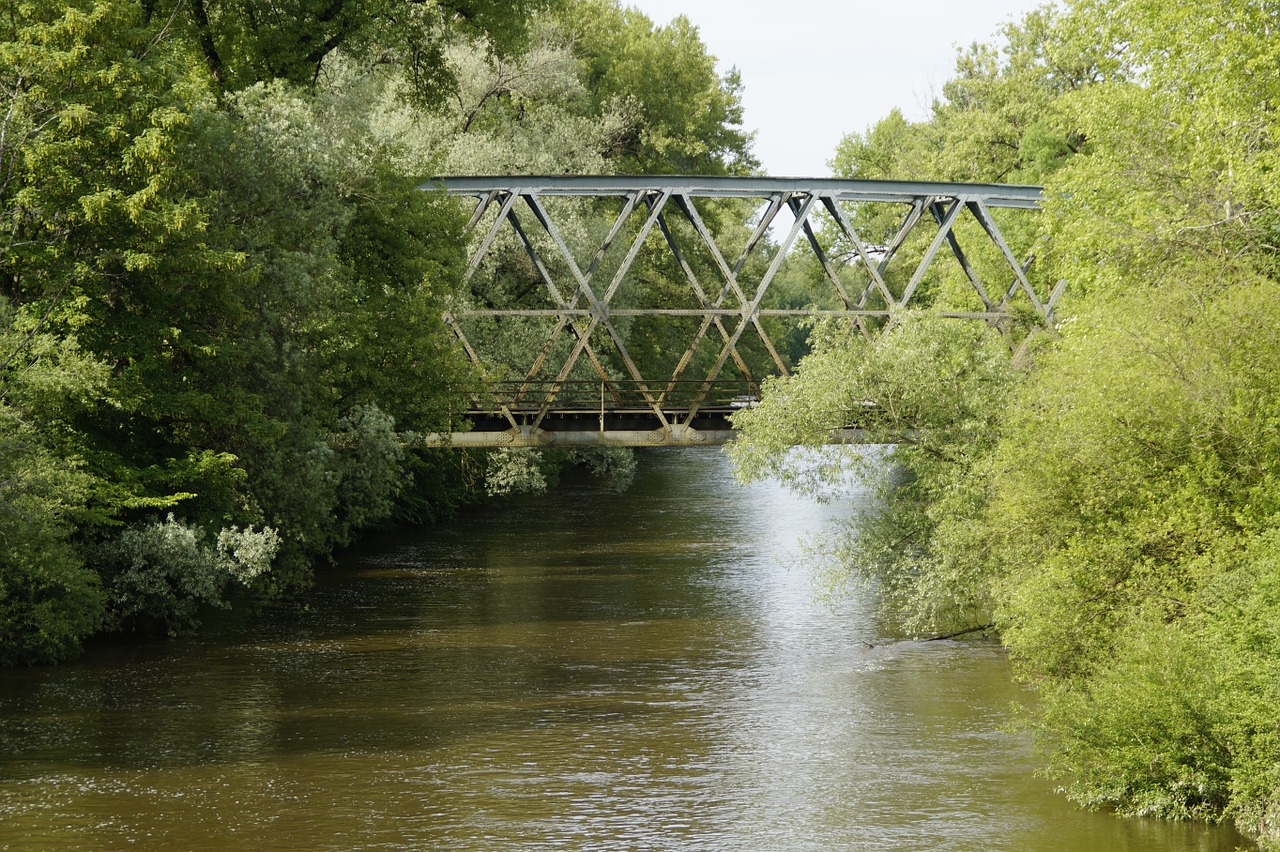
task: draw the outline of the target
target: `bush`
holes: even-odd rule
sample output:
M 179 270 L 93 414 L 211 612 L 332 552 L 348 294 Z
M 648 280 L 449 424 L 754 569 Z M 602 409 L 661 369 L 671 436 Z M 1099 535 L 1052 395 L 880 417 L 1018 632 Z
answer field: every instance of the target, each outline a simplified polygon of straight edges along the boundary
M 223 592 L 232 580 L 247 586 L 268 570 L 281 541 L 275 530 L 265 527 L 261 532 L 233 527 L 220 531 L 214 547 L 204 544 L 204 531 L 175 519 L 171 513 L 166 520 L 128 529 L 114 541 L 100 548 L 103 574 L 108 578 L 108 610 L 106 622 L 107 630 L 144 630 L 159 624 L 171 637 L 197 628 L 199 610 L 205 606 L 227 607 Z
M 1107 806 L 1126 814 L 1215 821 L 1232 818 L 1244 830 L 1280 844 L 1280 620 L 1280 529 L 1257 536 L 1239 557 L 1221 554 L 1218 559 L 1231 567 L 1208 583 L 1183 618 L 1172 622 L 1155 606 L 1120 631 L 1107 664 L 1089 676 L 1060 682 L 1045 689 L 1040 732 L 1048 744 L 1054 773 L 1066 782 L 1071 797 L 1088 806 Z

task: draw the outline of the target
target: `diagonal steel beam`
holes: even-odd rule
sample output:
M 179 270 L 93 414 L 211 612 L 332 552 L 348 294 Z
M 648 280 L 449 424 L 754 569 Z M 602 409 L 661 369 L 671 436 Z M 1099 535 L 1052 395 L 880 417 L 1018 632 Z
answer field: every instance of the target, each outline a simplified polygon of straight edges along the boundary
M 664 191 L 646 200 L 649 211 L 646 219 L 623 260 L 616 271 L 602 299 L 603 304 L 609 305 L 637 257 L 653 228 L 660 218 L 664 209 L 672 194 L 668 191 Z
M 839 278 L 839 274 L 818 239 L 810 217 L 805 223 L 805 235 L 824 273 L 844 305 L 846 311 L 853 311 L 856 307 Z M 872 263 L 866 249 L 831 198 L 821 195 L 820 200 L 843 234 L 853 242 L 856 252 L 862 260 L 864 268 L 870 272 L 873 280 L 880 275 Z M 865 319 L 853 313 L 850 317 L 851 324 L 858 329 L 865 340 L 871 340 L 873 336 Z M 880 287 L 882 294 L 891 302 L 891 297 L 886 286 L 881 282 Z
M 829 259 L 824 248 L 820 244 L 810 219 L 806 218 L 803 223 L 803 231 L 810 246 L 822 270 L 846 309 L 852 308 L 853 304 Z M 799 201 L 793 198 L 791 203 L 793 214 L 799 210 Z
M 513 191 L 505 193 L 498 213 L 493 224 L 474 253 L 463 276 L 463 282 L 467 283 L 471 279 L 491 247 L 504 222 L 510 214 L 517 197 L 517 192 Z M 485 202 L 486 209 L 493 201 Z M 477 216 L 475 220 L 478 225 L 479 218 Z
M 745 244 L 733 269 L 735 276 L 740 274 L 747 260 L 765 236 L 784 203 L 790 194 L 776 194 L 769 197 L 769 202 L 756 225 L 751 236 Z
M 938 232 L 926 251 L 908 284 L 899 303 L 902 306 L 906 306 L 921 282 L 929 267 L 943 244 L 947 239 L 954 224 L 962 205 L 958 199 L 953 199 L 940 220 Z M 930 206 L 937 204 L 935 200 Z
M 725 282 L 725 286 L 731 289 L 741 305 L 746 304 L 746 298 L 737 280 L 737 273 L 745 263 L 745 255 L 739 258 L 738 262 L 733 269 L 729 266 L 704 221 L 689 197 L 685 195 L 677 195 L 676 198 L 680 209 L 694 226 L 696 232 L 710 253 Z M 770 204 L 768 216 L 770 222 L 782 205 L 780 198 Z
M 789 203 L 791 194 L 783 194 L 772 199 L 732 270 L 727 264 L 714 238 L 690 199 L 684 197 L 681 207 L 695 227 L 696 231 L 712 255 L 726 282 L 739 300 L 740 306 L 744 307 L 749 303 L 737 278 L 749 257 L 784 205 Z M 752 316 L 752 323 L 775 365 L 783 375 L 787 375 L 789 371 L 761 325 L 758 316 Z
M 869 297 L 878 284 L 883 286 L 882 294 L 886 299 L 886 306 L 891 312 L 902 305 L 889 288 L 885 276 L 889 263 L 893 260 L 908 238 L 922 219 L 926 206 L 927 199 L 917 198 L 911 202 L 911 208 L 907 213 L 880 260 L 874 267 L 880 276 L 871 280 L 864 288 L 856 304 L 857 309 L 864 309 Z
M 479 357 L 464 332 L 454 318 L 451 312 L 446 311 L 443 316 L 443 320 L 453 331 L 455 335 L 459 340 L 470 363 L 483 373 L 484 368 Z M 513 428 L 518 428 L 517 422 L 508 406 L 489 388 L 489 394 L 493 402 L 503 416 Z M 475 393 L 467 392 L 474 406 L 479 407 L 479 398 Z
M 1067 279 L 1060 279 L 1053 289 L 1046 303 L 1046 310 L 1045 321 L 1047 326 L 1052 323 L 1057 302 L 1063 293 L 1067 285 Z
M 478 224 L 484 214 L 501 193 L 499 190 L 491 190 L 480 197 L 477 201 L 476 206 L 464 230 L 464 233 L 470 233 Z
M 678 206 L 693 226 L 697 235 L 710 254 L 723 279 L 721 290 L 713 304 L 718 309 L 731 290 L 738 300 L 740 311 L 749 303 L 737 279 L 753 251 L 759 244 L 789 197 L 785 193 L 771 197 L 755 228 L 734 265 L 730 267 L 691 198 L 685 195 L 677 195 Z M 716 320 L 724 345 L 728 347 L 735 363 L 750 382 L 751 374 L 736 347 L 736 341 L 730 344 L 730 335 L 726 334 L 717 316 Z M 680 376 L 705 337 L 708 327 L 704 322 L 682 360 Z M 704 385 L 688 411 L 686 422 L 691 422 L 705 397 L 709 386 Z M 773 349 L 769 347 L 776 365 L 785 373 L 786 367 Z M 756 325 L 763 339 L 768 339 L 756 319 Z
M 1007 312 L 1008 308 L 1015 294 L 1019 292 L 1021 285 L 1016 275 L 1005 291 L 1001 301 L 995 310 L 1003 314 Z M 1022 266 L 1024 274 L 1028 271 L 1036 259 L 1033 253 Z
M 671 193 L 661 192 L 656 199 L 646 197 L 646 203 L 650 208 L 650 212 L 636 236 L 600 302 L 605 315 L 609 315 L 609 305 L 633 264 L 667 201 Z M 589 293 L 589 283 L 598 267 L 599 260 L 607 253 L 608 247 L 616 238 L 626 220 L 632 215 L 639 197 L 638 193 L 625 207 L 585 275 L 586 288 L 580 288 L 575 294 L 571 307 L 575 307 L 579 293 Z M 611 382 L 605 381 L 616 402 L 620 402 L 621 398 Z M 596 322 L 589 320 L 588 335 L 594 331 Z M 629 358 L 629 354 L 622 350 L 621 354 L 625 358 Z M 539 418 L 546 415 L 542 413 Z
M 597 250 L 588 268 L 587 277 L 592 277 L 606 254 L 635 209 L 640 193 L 632 192 L 627 195 L 622 209 Z M 517 400 L 521 397 L 529 385 L 536 377 L 570 320 L 571 315 L 561 310 L 557 322 L 526 374 L 526 381 L 517 395 Z M 576 308 L 581 291 L 577 289 L 564 308 L 571 311 Z M 605 385 L 615 400 L 620 402 L 620 395 L 612 383 L 606 381 Z
M 967 203 L 974 216 L 992 241 L 996 244 L 1015 275 L 1016 281 L 1023 289 L 1040 315 L 1045 318 L 1048 312 L 1037 296 L 1026 275 L 1026 266 L 1018 262 L 986 206 L 979 198 Z M 1001 307 L 1009 301 L 1007 297 Z
M 510 224 L 521 240 L 535 267 L 542 278 L 558 307 L 563 311 L 571 310 L 528 234 L 522 226 L 513 209 L 507 214 Z M 589 344 L 589 329 L 585 334 L 579 326 L 576 315 L 568 313 L 561 315 L 569 317 L 568 324 L 577 336 L 578 340 L 573 358 L 575 362 L 585 349 L 600 379 L 607 382 L 609 378 L 606 368 Z
M 954 228 L 949 228 L 946 233 L 946 240 L 953 254 L 956 258 L 967 278 L 988 312 L 994 310 L 994 304 L 988 295 L 977 271 L 970 262 L 962 248 L 955 233 Z M 929 205 L 929 210 L 941 228 L 945 217 L 940 204 L 936 203 Z
M 868 274 L 872 285 L 877 289 L 888 305 L 892 305 L 895 300 L 883 276 L 884 271 L 878 263 L 873 260 L 870 252 L 853 227 L 851 222 L 832 197 L 824 196 L 821 201 L 837 225 L 843 236 L 852 243 L 857 254 Z M 865 305 L 865 294 L 857 301 L 858 306 Z M 853 306 L 846 299 L 846 305 Z M 901 245 L 901 238 L 897 243 Z

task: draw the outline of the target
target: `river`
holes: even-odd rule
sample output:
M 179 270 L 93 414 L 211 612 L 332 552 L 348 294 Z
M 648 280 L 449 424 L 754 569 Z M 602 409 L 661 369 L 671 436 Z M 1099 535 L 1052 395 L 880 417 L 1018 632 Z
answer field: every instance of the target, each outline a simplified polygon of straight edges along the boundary
M 1028 697 L 1011 681 L 1007 658 L 993 641 L 896 642 L 856 600 L 818 601 L 798 542 L 850 511 L 848 503 L 815 504 L 770 483 L 738 487 L 720 451 L 690 449 L 645 452 L 633 488 L 619 495 L 588 479 L 569 478 L 557 492 L 471 512 L 445 527 L 383 535 L 348 553 L 322 577 L 306 608 L 222 620 L 198 637 L 177 641 L 105 645 L 62 667 L 0 672 L 0 849 L 33 850 L 297 849 L 302 850 L 807 850 L 1228 852 L 1246 844 L 1231 830 L 1081 813 L 1036 777 L 1026 737 L 1011 730 L 1011 705 Z

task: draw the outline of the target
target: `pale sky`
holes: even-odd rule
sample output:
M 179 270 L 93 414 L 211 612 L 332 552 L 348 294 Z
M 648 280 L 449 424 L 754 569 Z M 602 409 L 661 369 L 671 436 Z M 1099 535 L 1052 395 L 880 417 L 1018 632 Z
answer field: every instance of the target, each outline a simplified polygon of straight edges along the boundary
M 1003 25 L 1044 4 L 1044 0 L 793 0 L 623 0 L 661 25 L 683 13 L 699 30 L 708 51 L 718 59 L 721 72 L 737 65 L 744 82 L 745 128 L 757 131 L 754 151 L 770 176 L 829 177 L 828 163 L 845 133 L 864 131 L 898 106 L 909 119 L 926 118 L 930 103 L 954 70 L 956 47 L 987 40 Z

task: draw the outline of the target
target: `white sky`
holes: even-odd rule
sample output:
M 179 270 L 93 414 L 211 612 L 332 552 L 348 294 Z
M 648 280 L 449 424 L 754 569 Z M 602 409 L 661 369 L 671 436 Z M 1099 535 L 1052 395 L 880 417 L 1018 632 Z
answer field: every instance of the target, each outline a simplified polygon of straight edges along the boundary
M 923 119 L 933 98 L 953 72 L 957 47 L 988 40 L 1003 24 L 1042 4 L 1043 0 L 793 0 L 623 0 L 661 25 L 684 13 L 697 28 L 710 53 L 718 58 L 721 72 L 736 65 L 743 75 L 746 128 L 757 131 L 754 151 L 770 176 L 829 176 L 828 162 L 844 134 L 864 131 L 896 106 L 910 119 Z

